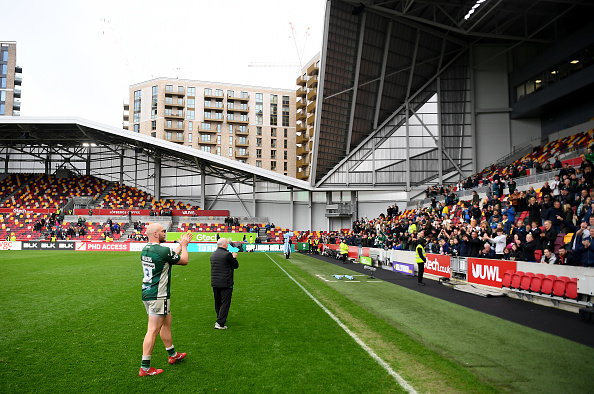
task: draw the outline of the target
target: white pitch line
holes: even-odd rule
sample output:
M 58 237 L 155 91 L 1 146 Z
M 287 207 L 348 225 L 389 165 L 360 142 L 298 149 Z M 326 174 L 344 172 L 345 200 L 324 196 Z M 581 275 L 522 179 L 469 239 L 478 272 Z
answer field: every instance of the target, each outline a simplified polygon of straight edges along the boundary
M 266 253 L 267 257 L 274 263 L 293 281 L 319 306 L 348 334 L 377 362 L 404 388 L 407 392 L 416 394 L 416 390 L 409 384 L 395 371 L 391 367 L 391 366 L 382 359 L 366 344 L 354 333 L 345 325 L 329 310 L 295 279 L 273 259 Z

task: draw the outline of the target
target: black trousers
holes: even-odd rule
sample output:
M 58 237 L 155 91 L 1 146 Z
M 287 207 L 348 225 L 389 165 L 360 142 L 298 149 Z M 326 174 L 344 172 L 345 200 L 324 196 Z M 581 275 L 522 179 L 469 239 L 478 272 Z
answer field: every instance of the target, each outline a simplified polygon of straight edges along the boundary
M 424 271 L 424 264 L 426 263 L 417 263 L 418 269 L 418 283 L 422 283 Z
M 226 322 L 231 302 L 233 288 L 221 288 L 213 287 L 214 298 L 215 302 L 215 310 L 217 314 L 217 322 L 220 326 L 224 326 Z

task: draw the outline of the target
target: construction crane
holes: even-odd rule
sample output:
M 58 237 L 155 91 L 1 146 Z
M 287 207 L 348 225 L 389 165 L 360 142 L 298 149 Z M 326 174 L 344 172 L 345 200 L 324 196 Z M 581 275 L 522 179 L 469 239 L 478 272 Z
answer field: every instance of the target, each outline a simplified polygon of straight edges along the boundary
M 297 43 L 295 29 L 291 21 L 289 24 L 291 27 L 291 36 L 293 39 L 297 53 L 299 64 L 277 64 L 262 62 L 253 62 L 247 65 L 250 67 L 299 67 L 299 71 L 303 68 L 302 63 L 302 59 L 310 29 L 309 26 L 306 30 L 304 34 L 303 47 L 300 51 Z

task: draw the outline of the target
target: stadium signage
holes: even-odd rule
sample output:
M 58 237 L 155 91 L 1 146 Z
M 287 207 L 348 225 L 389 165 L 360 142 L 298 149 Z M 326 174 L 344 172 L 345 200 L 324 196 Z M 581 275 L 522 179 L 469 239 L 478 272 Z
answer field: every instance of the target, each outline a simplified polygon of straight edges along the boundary
M 100 242 L 76 242 L 75 250 L 78 251 L 130 251 L 130 243 Z
M 55 242 L 41 242 L 40 245 L 40 249 L 57 249 L 56 244 Z
M 0 213 L 14 213 L 12 214 L 33 213 L 46 214 L 56 212 L 56 210 L 54 209 L 43 209 L 37 208 L 33 209 L 27 208 L 0 208 Z
M 371 257 L 364 256 L 360 256 L 360 263 L 363 264 L 371 266 L 372 265 L 372 261 Z
M 414 276 L 414 266 L 413 264 L 398 262 L 394 261 L 392 264 L 393 268 L 393 271 L 412 276 Z
M 200 242 L 217 242 L 217 233 L 220 238 L 230 238 L 234 242 L 242 242 L 244 234 L 248 240 L 252 237 L 257 237 L 257 233 L 227 233 L 219 232 L 221 233 L 209 232 L 193 232 L 193 241 Z M 178 241 L 182 235 L 187 233 L 181 232 L 167 232 L 167 242 Z
M 21 250 L 22 248 L 22 242 L 20 241 L 0 241 L 0 250 Z
M 35 241 L 31 242 L 23 242 L 22 245 L 22 249 L 25 250 L 37 250 L 41 249 L 39 241 Z
M 130 214 L 137 216 L 139 215 L 144 216 L 149 216 L 152 210 L 144 209 L 132 208 L 130 209 L 91 209 L 93 215 L 116 215 L 121 216 Z M 229 216 L 229 210 L 171 210 L 171 216 L 214 216 L 225 217 Z M 89 210 L 85 209 L 74 209 L 74 215 L 89 215 Z M 36 213 L 50 213 L 56 210 L 40 209 L 38 210 L 26 210 L 29 211 L 44 211 L 42 212 L 33 212 Z M 8 213 L 12 212 L 12 208 L 5 211 Z
M 246 244 L 245 246 L 246 252 L 284 252 L 284 244 Z M 291 243 L 291 252 L 295 252 L 295 245 Z
M 430 254 L 427 254 L 426 257 L 427 260 L 424 266 L 424 271 L 429 274 L 450 278 L 451 276 L 451 265 L 450 256 Z
M 65 241 L 63 242 L 59 242 L 57 243 L 58 247 L 58 249 L 67 250 L 75 250 L 75 242 L 69 241 Z
M 503 273 L 509 270 L 515 271 L 517 266 L 516 261 L 496 260 L 472 258 L 468 258 L 468 263 L 467 282 L 501 288 Z

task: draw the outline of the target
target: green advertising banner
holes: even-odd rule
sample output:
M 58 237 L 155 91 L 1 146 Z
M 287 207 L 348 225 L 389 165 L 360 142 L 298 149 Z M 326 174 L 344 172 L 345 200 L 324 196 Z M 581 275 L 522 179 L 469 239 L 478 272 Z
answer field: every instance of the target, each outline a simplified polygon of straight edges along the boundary
M 309 244 L 305 242 L 298 242 L 297 245 L 297 250 L 302 251 L 308 251 L 309 249 Z
M 230 238 L 234 242 L 242 242 L 244 234 L 246 237 L 246 241 L 251 242 L 255 241 L 257 237 L 257 233 L 227 233 L 219 232 L 221 233 L 209 232 L 193 232 L 193 237 L 192 242 L 217 242 L 217 235 L 218 233 L 220 238 Z M 186 233 L 182 232 L 167 232 L 167 241 L 172 242 L 180 239 L 181 235 Z
M 371 266 L 372 265 L 372 261 L 371 257 L 361 256 L 360 259 L 360 263 L 363 264 Z

